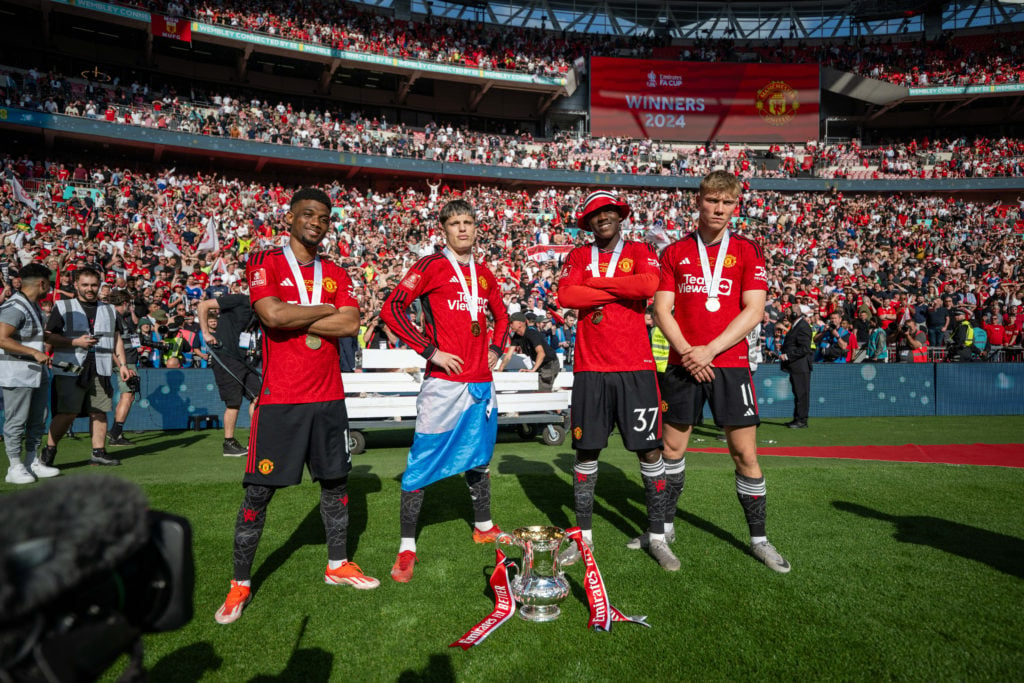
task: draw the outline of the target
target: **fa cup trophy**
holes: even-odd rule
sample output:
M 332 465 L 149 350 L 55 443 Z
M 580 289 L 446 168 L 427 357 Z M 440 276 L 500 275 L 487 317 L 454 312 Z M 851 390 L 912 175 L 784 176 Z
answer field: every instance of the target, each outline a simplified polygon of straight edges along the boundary
M 563 529 L 552 526 L 530 526 L 517 528 L 510 533 L 500 534 L 495 541 L 504 548 L 519 547 L 522 552 L 516 575 L 510 582 L 512 595 L 522 606 L 519 612 L 521 618 L 528 621 L 539 622 L 554 621 L 560 614 L 559 603 L 569 595 L 570 587 L 558 562 L 559 554 L 564 543 L 571 542 Z

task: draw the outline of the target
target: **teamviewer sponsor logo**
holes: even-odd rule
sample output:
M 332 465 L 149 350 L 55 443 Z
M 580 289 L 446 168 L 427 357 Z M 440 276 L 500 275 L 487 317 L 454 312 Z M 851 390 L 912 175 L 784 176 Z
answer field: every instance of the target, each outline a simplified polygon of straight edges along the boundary
M 677 291 L 680 294 L 697 293 L 706 293 L 706 287 L 704 278 L 700 276 L 687 275 L 682 282 L 677 283 Z M 719 282 L 718 297 L 730 296 L 733 284 L 732 280 L 724 278 Z

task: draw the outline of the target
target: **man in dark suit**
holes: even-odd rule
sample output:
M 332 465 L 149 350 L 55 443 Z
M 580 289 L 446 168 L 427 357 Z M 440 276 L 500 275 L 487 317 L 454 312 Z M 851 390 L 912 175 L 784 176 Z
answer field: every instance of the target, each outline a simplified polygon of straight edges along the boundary
M 808 428 L 809 397 L 813 355 L 811 350 L 812 330 L 805 317 L 811 311 L 806 305 L 796 304 L 787 312 L 792 324 L 785 336 L 781 350 L 781 369 L 789 374 L 789 379 L 794 396 L 794 419 L 785 426 L 793 429 Z

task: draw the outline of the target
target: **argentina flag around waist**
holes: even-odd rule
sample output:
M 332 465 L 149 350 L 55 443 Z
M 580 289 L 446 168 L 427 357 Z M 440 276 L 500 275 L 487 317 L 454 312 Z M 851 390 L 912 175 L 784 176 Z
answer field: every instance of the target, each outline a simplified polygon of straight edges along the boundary
M 450 381 L 432 377 L 424 380 L 417 401 L 417 415 L 415 437 L 408 459 L 408 466 L 402 478 L 402 490 L 413 491 L 445 478 L 489 463 L 492 457 L 498 424 L 497 401 L 492 382 L 467 383 Z

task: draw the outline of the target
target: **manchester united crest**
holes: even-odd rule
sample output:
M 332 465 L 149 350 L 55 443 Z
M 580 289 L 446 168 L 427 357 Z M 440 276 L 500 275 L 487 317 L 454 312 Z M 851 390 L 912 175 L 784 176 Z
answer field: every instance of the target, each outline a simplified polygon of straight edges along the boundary
M 662 400 L 660 403 L 660 410 L 662 413 L 666 413 L 668 411 L 669 407 L 667 401 Z
M 326 292 L 330 293 L 334 293 L 337 289 L 337 282 L 331 278 L 324 278 L 323 283 L 323 288 Z
M 582 431 L 581 427 L 578 426 L 574 428 L 573 433 L 573 437 L 577 440 L 579 440 L 582 436 Z
M 783 81 L 772 81 L 756 92 L 755 106 L 759 114 L 769 125 L 782 126 L 788 123 L 798 112 L 800 105 L 797 91 Z
M 619 263 L 619 270 L 625 273 L 630 273 L 633 269 L 633 263 L 632 259 L 628 258 L 623 258 Z
M 258 469 L 261 474 L 265 475 L 269 475 L 274 469 L 274 465 L 272 461 L 268 459 L 262 459 L 258 464 Z
M 735 266 L 737 261 L 735 255 L 731 254 L 727 254 L 725 259 L 724 268 L 731 268 Z M 716 261 L 716 256 L 709 257 L 709 265 L 714 268 Z
M 489 287 L 489 284 L 483 275 L 478 276 L 478 281 L 480 288 L 486 291 Z

